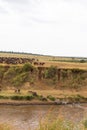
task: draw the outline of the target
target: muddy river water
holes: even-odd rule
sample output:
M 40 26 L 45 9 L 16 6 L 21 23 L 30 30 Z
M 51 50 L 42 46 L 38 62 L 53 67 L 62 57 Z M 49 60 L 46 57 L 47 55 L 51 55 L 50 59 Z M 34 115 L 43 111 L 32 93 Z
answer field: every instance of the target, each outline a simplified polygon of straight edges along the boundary
M 4 123 L 9 124 L 16 128 L 18 130 L 34 130 L 38 127 L 39 123 L 40 120 L 44 118 L 49 114 L 47 113 L 51 113 L 55 119 L 55 115 L 57 117 L 63 116 L 66 119 L 68 119 L 75 122 L 78 122 L 85 118 L 87 119 L 87 104 L 75 104 L 73 105 L 59 105 L 55 106 L 47 105 L 36 105 L 20 106 L 13 106 L 9 105 L 5 106 L 6 105 L 0 105 L 0 123 Z

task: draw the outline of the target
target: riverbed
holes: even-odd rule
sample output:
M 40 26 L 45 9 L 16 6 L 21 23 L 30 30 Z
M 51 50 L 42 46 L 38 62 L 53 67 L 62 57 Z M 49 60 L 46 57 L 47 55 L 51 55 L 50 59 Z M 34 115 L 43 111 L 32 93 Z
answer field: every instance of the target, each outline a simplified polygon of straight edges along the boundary
M 68 105 L 54 105 L 56 106 L 50 105 L 32 105 L 24 106 L 26 105 L 18 106 L 4 105 L 0 105 L 0 123 L 4 123 L 8 124 L 12 126 L 17 130 L 35 130 L 38 126 L 40 121 L 47 116 L 50 115 L 54 118 L 57 117 L 63 117 L 64 119 L 68 119 L 76 123 L 77 123 L 84 119 L 87 119 L 87 104 L 73 104 Z

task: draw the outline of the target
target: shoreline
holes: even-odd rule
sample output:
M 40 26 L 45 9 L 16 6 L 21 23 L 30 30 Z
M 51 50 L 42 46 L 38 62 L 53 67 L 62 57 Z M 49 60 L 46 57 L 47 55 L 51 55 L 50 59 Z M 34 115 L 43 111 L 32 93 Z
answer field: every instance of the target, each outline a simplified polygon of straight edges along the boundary
M 70 105 L 78 104 L 82 103 L 80 104 L 86 104 L 87 102 L 68 102 L 64 103 L 62 102 L 58 103 L 54 102 L 50 102 L 38 101 L 22 101 L 8 100 L 0 100 L 0 105 L 5 105 L 18 106 L 27 105 L 25 106 L 32 105 L 67 105 L 72 104 Z
M 0 105 L 10 105 L 15 106 L 28 105 L 56 105 L 55 102 L 49 102 L 35 101 L 22 101 L 8 100 L 0 100 Z

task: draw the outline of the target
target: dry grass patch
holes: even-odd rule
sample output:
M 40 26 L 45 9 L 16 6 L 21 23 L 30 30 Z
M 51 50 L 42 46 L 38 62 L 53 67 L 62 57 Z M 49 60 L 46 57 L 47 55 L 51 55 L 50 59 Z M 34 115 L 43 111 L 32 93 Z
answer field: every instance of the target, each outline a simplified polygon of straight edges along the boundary
M 0 124 L 0 130 L 14 130 L 12 127 L 6 124 Z

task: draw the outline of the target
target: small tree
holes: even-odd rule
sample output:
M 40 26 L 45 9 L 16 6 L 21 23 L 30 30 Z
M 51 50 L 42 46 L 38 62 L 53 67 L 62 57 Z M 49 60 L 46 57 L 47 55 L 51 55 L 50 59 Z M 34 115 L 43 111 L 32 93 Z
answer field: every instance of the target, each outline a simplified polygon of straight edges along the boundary
M 23 70 L 24 72 L 33 71 L 34 69 L 34 68 L 31 64 L 27 63 L 25 65 L 24 63 Z

